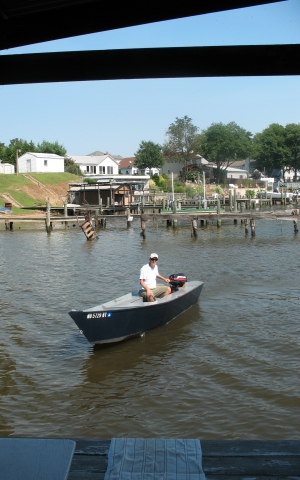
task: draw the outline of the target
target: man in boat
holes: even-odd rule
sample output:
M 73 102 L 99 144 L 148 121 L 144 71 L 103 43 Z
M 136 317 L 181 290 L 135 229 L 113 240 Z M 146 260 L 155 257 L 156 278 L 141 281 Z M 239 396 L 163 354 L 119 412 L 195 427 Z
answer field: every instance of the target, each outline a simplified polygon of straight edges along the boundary
M 166 283 L 170 283 L 170 280 L 164 277 L 159 274 L 157 265 L 158 259 L 158 255 L 152 252 L 149 258 L 149 263 L 143 266 L 140 271 L 140 277 L 138 289 L 139 290 L 138 294 L 149 302 L 154 302 L 156 298 L 161 298 L 171 293 L 171 287 L 161 285 L 156 287 L 156 278 L 158 278 L 166 282 Z

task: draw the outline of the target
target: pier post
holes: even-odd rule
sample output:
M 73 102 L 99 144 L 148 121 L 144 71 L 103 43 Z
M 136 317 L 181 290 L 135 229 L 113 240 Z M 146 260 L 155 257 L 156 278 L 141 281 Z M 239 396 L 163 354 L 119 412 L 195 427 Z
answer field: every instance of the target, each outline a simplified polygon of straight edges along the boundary
M 237 212 L 237 199 L 236 190 L 234 190 L 234 212 Z
M 99 211 L 101 215 L 103 212 L 102 203 L 102 199 L 100 196 L 99 203 Z
M 244 220 L 245 230 L 245 234 L 248 234 L 248 219 L 246 219 Z
M 146 237 L 145 228 L 145 221 L 141 219 L 141 235 L 144 239 Z
M 95 227 L 99 227 L 99 209 L 95 209 L 95 215 L 94 217 Z
M 229 192 L 229 201 L 230 211 L 232 211 L 233 207 L 232 191 L 230 189 Z
M 255 236 L 255 221 L 254 219 L 250 219 L 250 223 L 251 233 L 252 236 Z
M 191 220 L 191 236 L 192 236 L 196 237 L 197 235 L 197 221 L 198 220 L 195 219 Z
M 298 225 L 296 220 L 293 221 L 294 227 L 294 233 L 298 233 Z
M 46 202 L 46 222 L 45 220 L 46 226 L 46 231 L 49 235 L 51 231 L 50 214 L 50 203 L 48 202 Z
M 131 227 L 132 219 L 131 215 L 130 214 L 130 209 L 128 208 L 126 208 L 127 225 L 127 228 L 130 228 Z

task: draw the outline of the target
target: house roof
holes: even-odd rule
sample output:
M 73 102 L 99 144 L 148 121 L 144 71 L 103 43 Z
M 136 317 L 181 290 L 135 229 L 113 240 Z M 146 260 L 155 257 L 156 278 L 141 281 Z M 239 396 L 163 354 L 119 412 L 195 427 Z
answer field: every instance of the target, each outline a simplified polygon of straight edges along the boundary
M 95 156 L 110 155 L 115 161 L 119 163 L 123 158 L 123 157 L 119 155 L 115 155 L 111 154 L 108 152 L 95 151 L 95 152 L 88 154 L 88 156 Z
M 89 155 L 81 156 L 73 155 L 69 157 L 78 165 L 99 165 L 105 161 L 107 159 L 109 159 L 113 161 L 117 164 L 119 163 L 110 155 L 91 156 Z
M 59 159 L 60 160 L 65 158 L 56 154 L 48 153 L 30 152 L 26 152 L 26 153 L 20 156 L 19 159 L 28 154 L 38 158 L 48 159 L 57 160 Z
M 124 158 L 120 161 L 119 166 L 120 169 L 128 168 L 132 168 L 134 165 L 135 157 L 127 157 L 125 158 Z

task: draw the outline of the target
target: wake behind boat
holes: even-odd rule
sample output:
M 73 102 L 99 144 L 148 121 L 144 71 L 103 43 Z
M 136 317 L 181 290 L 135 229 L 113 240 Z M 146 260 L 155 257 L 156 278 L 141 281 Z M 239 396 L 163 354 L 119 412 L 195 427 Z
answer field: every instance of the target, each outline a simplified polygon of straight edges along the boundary
M 137 291 L 129 293 L 106 303 L 81 311 L 77 310 L 73 310 L 68 313 L 91 344 L 101 344 L 119 342 L 126 339 L 141 335 L 150 330 L 157 328 L 166 324 L 188 309 L 198 301 L 203 286 L 203 282 L 195 281 L 190 281 L 179 287 L 172 293 L 162 298 L 157 298 L 155 302 L 143 302 Z

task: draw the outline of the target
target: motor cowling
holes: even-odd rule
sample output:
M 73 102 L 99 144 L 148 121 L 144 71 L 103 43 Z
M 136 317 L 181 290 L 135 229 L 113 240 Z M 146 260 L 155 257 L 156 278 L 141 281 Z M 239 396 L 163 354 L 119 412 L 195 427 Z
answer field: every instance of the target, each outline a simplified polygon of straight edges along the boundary
M 180 274 L 173 274 L 169 276 L 170 282 L 170 284 L 174 287 L 181 287 L 185 284 L 187 280 L 187 276 L 184 274 L 182 273 L 178 273 Z

